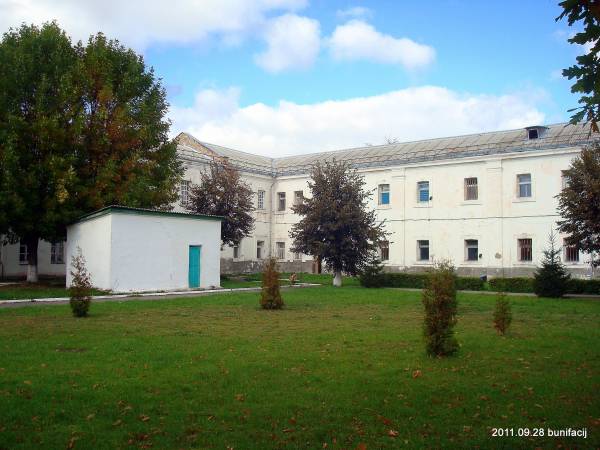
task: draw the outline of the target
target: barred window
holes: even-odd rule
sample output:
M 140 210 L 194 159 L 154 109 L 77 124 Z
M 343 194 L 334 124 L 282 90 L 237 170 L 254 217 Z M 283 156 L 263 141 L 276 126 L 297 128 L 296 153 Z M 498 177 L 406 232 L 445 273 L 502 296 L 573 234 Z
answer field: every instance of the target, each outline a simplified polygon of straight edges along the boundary
M 418 240 L 417 243 L 417 254 L 418 260 L 423 261 L 428 261 L 429 259 L 429 240 Z
M 518 251 L 519 261 L 532 261 L 532 239 L 518 239 Z
M 478 180 L 475 176 L 470 178 L 464 178 L 464 197 L 466 201 L 474 200 L 478 200 Z
M 64 243 L 62 240 L 61 242 L 53 243 L 51 245 L 51 264 L 64 264 Z
M 265 191 L 263 190 L 258 190 L 257 195 L 257 209 L 262 210 L 264 209 L 264 205 Z
M 574 245 L 567 245 L 565 242 L 563 246 L 564 250 L 564 258 L 565 262 L 578 262 L 579 260 L 579 250 L 578 246 Z
M 379 244 L 380 256 L 381 261 L 388 261 L 389 259 L 389 241 L 383 241 Z

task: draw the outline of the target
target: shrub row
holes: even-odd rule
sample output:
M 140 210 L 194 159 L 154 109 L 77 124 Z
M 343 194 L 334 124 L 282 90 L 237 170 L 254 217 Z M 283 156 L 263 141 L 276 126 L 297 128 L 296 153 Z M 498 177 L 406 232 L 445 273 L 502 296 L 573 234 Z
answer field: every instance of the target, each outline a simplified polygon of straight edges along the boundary
M 427 273 L 382 273 L 380 276 L 380 283 L 377 284 L 381 287 L 410 288 L 423 289 L 427 279 Z M 485 282 L 479 278 L 473 277 L 456 277 L 456 290 L 469 290 L 480 291 L 485 290 Z
M 489 286 L 491 291 L 500 291 L 516 293 L 529 293 L 534 292 L 534 278 L 515 277 L 510 278 L 494 278 L 489 280 Z M 583 294 L 600 295 L 600 279 L 594 279 L 588 280 L 571 278 L 567 284 L 567 294 Z

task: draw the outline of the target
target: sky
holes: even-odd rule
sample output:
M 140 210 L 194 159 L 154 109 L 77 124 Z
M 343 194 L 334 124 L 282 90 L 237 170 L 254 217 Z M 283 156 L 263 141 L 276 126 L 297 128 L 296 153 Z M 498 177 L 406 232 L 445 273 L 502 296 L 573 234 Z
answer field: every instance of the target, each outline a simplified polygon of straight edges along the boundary
M 25 22 L 38 24 L 55 19 L 76 41 L 100 31 L 141 53 L 166 88 L 170 105 L 171 135 L 185 131 L 204 141 L 272 157 L 381 144 L 390 139 L 405 141 L 515 128 L 567 121 L 579 98 L 570 93 L 571 82 L 560 75 L 585 49 L 566 41 L 575 30 L 554 19 L 561 13 L 558 0 L 496 1 L 462 0 L 439 0 L 432 2 L 401 0 L 359 1 L 321 0 L 0 0 L 0 33 Z

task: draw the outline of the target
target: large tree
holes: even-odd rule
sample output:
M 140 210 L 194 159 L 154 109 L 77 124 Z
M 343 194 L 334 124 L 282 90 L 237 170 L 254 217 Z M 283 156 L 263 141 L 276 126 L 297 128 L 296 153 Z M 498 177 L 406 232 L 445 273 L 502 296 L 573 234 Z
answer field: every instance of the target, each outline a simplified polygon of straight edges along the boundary
M 67 224 L 83 213 L 112 204 L 165 208 L 176 199 L 181 168 L 176 156 L 176 145 L 168 140 L 169 123 L 165 118 L 167 107 L 165 91 L 141 57 L 99 34 L 91 38 L 85 46 L 80 43 L 73 45 L 68 36 L 53 22 L 40 27 L 23 25 L 4 34 L 0 46 L 0 231 L 14 241 L 19 240 L 28 248 L 28 281 L 37 281 L 37 249 L 39 240 L 57 241 L 65 238 Z
M 600 266 L 600 259 L 596 256 L 600 255 L 600 145 L 596 143 L 582 150 L 581 154 L 573 160 L 569 169 L 564 172 L 565 186 L 558 196 L 559 203 L 558 211 L 563 219 L 558 222 L 560 231 L 567 234 L 566 245 L 574 245 L 592 256 L 592 263 L 596 266 Z
M 206 171 L 201 174 L 200 184 L 191 186 L 189 201 L 186 206 L 189 211 L 196 213 L 223 216 L 221 232 L 222 245 L 238 245 L 242 239 L 250 234 L 254 227 L 254 219 L 252 214 L 254 210 L 253 199 L 253 192 L 249 185 L 243 181 L 238 170 L 225 160 L 213 160 Z
M 572 93 L 577 93 L 581 95 L 579 102 L 581 106 L 573 109 L 574 113 L 571 119 L 572 124 L 583 121 L 590 122 L 592 131 L 598 131 L 598 123 L 600 116 L 600 0 L 564 0 L 558 4 L 564 10 L 556 20 L 566 18 L 569 26 L 579 23 L 581 24 L 581 30 L 574 34 L 568 41 L 573 44 L 582 45 L 585 53 L 576 58 L 577 63 L 568 68 L 563 70 L 563 76 L 576 80 L 571 89 Z
M 355 170 L 351 169 L 347 163 L 334 161 L 316 164 L 311 171 L 311 179 L 308 183 L 311 195 L 302 202 L 292 207 L 293 211 L 301 217 L 300 221 L 292 226 L 290 237 L 294 240 L 292 251 L 311 255 L 322 260 L 328 269 L 335 273 L 333 285 L 342 286 L 342 272 L 354 275 L 360 273 L 368 263 L 378 247 L 379 242 L 385 239 L 384 223 L 377 220 L 375 211 L 368 207 L 368 201 L 372 194 L 364 189 L 365 179 Z

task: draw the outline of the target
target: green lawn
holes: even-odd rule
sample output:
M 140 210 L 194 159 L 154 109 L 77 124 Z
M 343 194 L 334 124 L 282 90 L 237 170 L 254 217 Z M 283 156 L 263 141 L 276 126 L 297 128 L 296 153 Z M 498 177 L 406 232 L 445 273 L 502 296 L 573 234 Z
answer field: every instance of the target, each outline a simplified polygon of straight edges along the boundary
M 422 311 L 419 293 L 388 289 L 372 290 L 351 286 L 343 288 L 321 287 L 282 291 L 287 305 L 285 311 L 259 311 L 257 292 L 235 293 L 173 300 L 93 303 L 89 319 L 74 319 L 66 305 L 0 309 L 0 448 L 177 448 L 254 449 L 287 448 L 329 449 L 380 448 L 548 448 L 596 448 L 600 443 L 600 300 L 554 300 L 512 296 L 514 324 L 508 337 L 497 337 L 491 325 L 494 296 L 460 294 L 458 336 L 462 346 L 457 357 L 433 360 L 424 354 L 421 332 Z M 521 427 L 588 428 L 588 439 L 524 438 L 490 438 L 490 427 Z
M 69 297 L 68 289 L 64 285 L 64 280 L 52 280 L 50 281 L 45 281 L 35 284 L 19 282 L 20 283 L 9 284 L 0 286 L 0 300 L 21 299 L 46 298 L 52 298 Z M 93 291 L 93 295 L 101 295 L 107 292 L 105 291 L 94 289 Z

